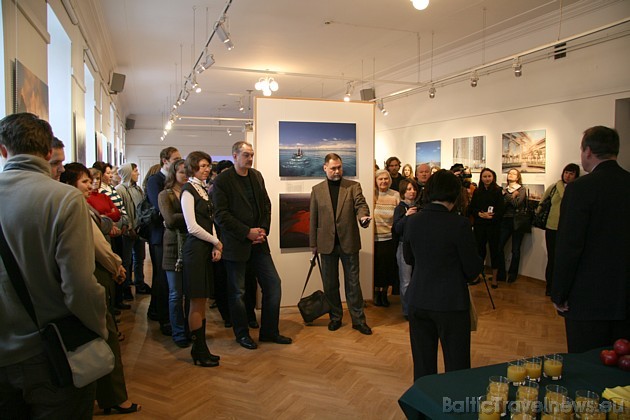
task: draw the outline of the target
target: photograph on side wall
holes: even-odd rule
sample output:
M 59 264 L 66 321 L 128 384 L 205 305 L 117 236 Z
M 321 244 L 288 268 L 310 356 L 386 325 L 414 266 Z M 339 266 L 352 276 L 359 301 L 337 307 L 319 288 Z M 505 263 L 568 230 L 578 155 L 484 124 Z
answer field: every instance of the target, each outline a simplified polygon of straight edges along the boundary
M 427 163 L 432 168 L 441 168 L 441 140 L 432 140 L 434 141 L 416 142 L 416 166 L 423 163 Z
M 474 136 L 472 137 L 453 138 L 453 162 L 461 163 L 466 167 L 470 168 L 471 172 L 481 172 L 482 169 L 486 167 L 486 136 Z
M 522 131 L 502 134 L 502 172 L 507 173 L 510 169 L 515 168 L 524 173 L 545 173 L 546 157 L 546 130 L 542 130 Z
M 18 60 L 15 60 L 14 70 L 15 92 L 16 97 L 14 102 L 16 113 L 28 112 L 36 115 L 41 119 L 48 121 L 49 117 L 49 107 L 48 86 Z
M 280 218 L 280 248 L 309 248 L 310 216 L 310 193 L 296 193 L 294 194 L 279 194 Z
M 303 122 L 285 121 L 279 121 L 279 177 L 323 177 L 323 169 L 324 157 L 329 153 L 334 152 L 342 158 L 343 163 L 344 177 L 355 177 L 357 173 L 356 156 L 356 123 Z

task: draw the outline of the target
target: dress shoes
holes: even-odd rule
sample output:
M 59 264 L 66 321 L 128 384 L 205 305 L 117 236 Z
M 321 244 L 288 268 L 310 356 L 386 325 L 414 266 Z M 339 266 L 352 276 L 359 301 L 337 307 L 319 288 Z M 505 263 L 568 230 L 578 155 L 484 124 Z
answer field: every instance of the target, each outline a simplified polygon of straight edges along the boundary
M 363 323 L 359 324 L 354 324 L 352 327 L 352 328 L 357 330 L 361 333 L 365 335 L 370 335 L 372 334 L 372 330 L 371 329 L 367 324 Z
M 290 344 L 292 343 L 292 339 L 288 337 L 283 336 L 279 334 L 274 337 L 271 337 L 259 336 L 259 341 L 264 342 L 272 342 L 278 344 Z
M 158 321 L 159 319 L 157 312 L 152 308 L 151 307 L 147 313 L 148 320 L 149 319 L 153 321 Z
M 517 277 L 517 275 L 513 274 L 509 274 L 507 279 L 507 283 L 514 283 L 516 281 Z
M 248 324 L 249 328 L 256 329 L 260 328 L 260 326 L 256 319 L 249 321 L 248 320 Z
M 180 348 L 185 348 L 190 347 L 191 343 L 191 341 L 186 339 L 187 340 L 183 340 L 175 341 L 174 339 L 174 343 Z
M 257 349 L 258 346 L 253 340 L 250 336 L 242 336 L 244 337 L 237 338 L 236 341 L 238 343 L 243 347 L 247 349 L 252 350 Z
M 342 325 L 342 322 L 339 320 L 331 320 L 328 325 L 328 330 L 331 331 L 335 331 L 339 329 Z

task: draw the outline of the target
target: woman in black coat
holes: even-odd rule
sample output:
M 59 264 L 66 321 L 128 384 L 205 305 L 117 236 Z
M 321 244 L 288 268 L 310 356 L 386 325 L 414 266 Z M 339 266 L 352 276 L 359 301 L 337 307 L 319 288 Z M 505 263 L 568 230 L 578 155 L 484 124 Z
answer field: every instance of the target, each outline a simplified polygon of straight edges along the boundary
M 421 211 L 407 220 L 404 235 L 405 254 L 408 261 L 413 260 L 413 274 L 407 293 L 411 343 L 414 366 L 414 381 L 423 376 L 437 373 L 437 355 L 438 341 L 441 343 L 446 371 L 470 368 L 470 303 L 467 282 L 473 279 L 481 272 L 482 262 L 476 250 L 476 245 L 469 220 L 451 211 L 461 191 L 461 182 L 451 171 L 441 170 L 431 176 L 425 187 L 429 202 Z
M 504 201 L 501 187 L 496 183 L 496 173 L 492 170 L 488 168 L 484 168 L 480 174 L 479 187 L 475 189 L 469 207 L 471 214 L 474 218 L 474 234 L 477 244 L 479 254 L 483 262 L 485 262 L 486 256 L 486 245 L 490 246 L 491 265 L 493 274 L 492 281 L 492 288 L 498 288 L 497 278 L 497 274 L 500 258 L 499 254 L 500 224 L 504 206 Z

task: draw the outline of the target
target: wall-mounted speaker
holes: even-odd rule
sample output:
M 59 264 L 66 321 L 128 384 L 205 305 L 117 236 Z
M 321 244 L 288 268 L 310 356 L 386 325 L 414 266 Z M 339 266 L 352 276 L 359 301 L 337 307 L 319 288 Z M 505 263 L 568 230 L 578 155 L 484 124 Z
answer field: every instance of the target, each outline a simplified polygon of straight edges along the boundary
M 112 75 L 110 83 L 110 93 L 112 94 L 116 94 L 123 91 L 125 82 L 126 75 L 117 73 L 112 73 Z
M 125 128 L 127 131 L 135 128 L 135 125 L 136 119 L 126 118 L 125 123 Z
M 370 101 L 375 99 L 375 92 L 374 88 L 369 88 L 367 89 L 362 89 L 360 92 L 361 100 L 364 101 Z

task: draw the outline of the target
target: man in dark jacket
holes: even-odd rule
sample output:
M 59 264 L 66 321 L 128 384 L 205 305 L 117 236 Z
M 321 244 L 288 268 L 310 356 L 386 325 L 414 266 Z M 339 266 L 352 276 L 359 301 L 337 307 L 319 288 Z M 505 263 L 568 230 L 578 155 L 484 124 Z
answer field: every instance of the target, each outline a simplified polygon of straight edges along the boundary
M 163 335 L 171 336 L 172 332 L 169 321 L 168 302 L 168 284 L 166 279 L 166 275 L 162 267 L 164 225 L 160 216 L 161 221 L 152 227 L 149 242 L 151 260 L 153 273 L 152 277 L 151 304 L 149 308 L 148 315 L 150 319 L 157 320 L 160 324 L 160 329 Z M 158 200 L 158 195 L 164 188 L 165 179 L 171 164 L 177 160 L 181 159 L 181 153 L 174 147 L 167 147 L 160 152 L 160 163 L 161 167 L 160 171 L 148 178 L 147 182 L 146 193 L 151 204 L 155 209 L 159 209 Z
M 568 351 L 573 354 L 604 346 L 610 346 L 618 338 L 630 338 L 630 219 L 627 214 L 630 207 L 630 173 L 619 166 L 617 159 L 620 141 L 617 131 L 607 127 L 597 126 L 585 130 L 581 144 L 581 159 L 583 167 L 588 174 L 567 185 L 561 205 L 560 219 L 557 234 L 556 257 L 551 295 L 554 306 L 565 319 Z
M 289 345 L 293 340 L 280 334 L 278 329 L 281 294 L 281 282 L 271 256 L 267 241 L 271 220 L 271 203 L 267 193 L 261 173 L 252 168 L 254 152 L 252 146 L 248 142 L 241 141 L 233 144 L 232 151 L 235 165 L 215 178 L 213 193 L 213 202 L 215 209 L 215 221 L 221 232 L 223 245 L 223 259 L 228 275 L 228 297 L 233 327 L 237 342 L 246 349 L 256 349 L 257 345 L 250 336 L 244 299 L 246 270 L 249 262 L 256 272 L 263 296 L 259 341 L 266 341 Z

